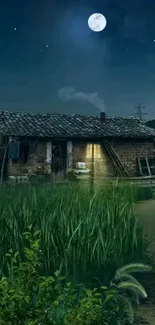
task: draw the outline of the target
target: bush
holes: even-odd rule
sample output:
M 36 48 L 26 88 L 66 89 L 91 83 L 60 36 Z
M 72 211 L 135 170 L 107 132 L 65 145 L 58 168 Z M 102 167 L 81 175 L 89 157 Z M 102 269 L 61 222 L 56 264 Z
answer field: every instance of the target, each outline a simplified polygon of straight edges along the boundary
M 136 302 L 139 298 L 139 296 L 146 297 L 147 295 L 144 289 L 140 284 L 130 273 L 140 271 L 149 271 L 150 267 L 140 264 L 134 264 L 126 266 L 118 270 L 114 278 L 108 287 L 102 286 L 98 289 L 86 289 L 82 286 L 77 285 L 73 287 L 71 283 L 65 283 L 65 278 L 61 276 L 59 272 L 55 272 L 53 276 L 47 277 L 40 274 L 41 265 L 40 236 L 40 232 L 36 231 L 33 235 L 30 231 L 32 227 L 24 235 L 29 244 L 24 250 L 24 261 L 19 261 L 19 255 L 17 252 L 12 258 L 11 253 L 7 254 L 7 258 L 11 258 L 11 270 L 9 278 L 3 276 L 0 281 L 0 324 L 3 325 L 64 325 L 111 325 L 115 324 L 124 325 L 133 324 L 134 318 L 134 306 L 128 292 L 132 293 L 132 297 Z
M 1 325 L 11 325 L 15 324 L 20 325 L 29 324 L 27 325 L 50 324 L 55 324 L 55 322 L 51 321 L 49 316 L 52 312 L 59 304 L 59 297 L 66 296 L 65 287 L 64 290 L 60 282 L 59 274 L 57 271 L 53 277 L 45 277 L 40 275 L 41 255 L 39 233 L 37 230 L 33 235 L 29 231 L 24 234 L 25 238 L 28 240 L 29 246 L 24 249 L 25 258 L 23 262 L 18 263 L 19 254 L 17 253 L 12 257 L 10 251 L 7 257 L 11 259 L 11 265 L 10 276 L 7 278 L 2 276 L 0 283 L 0 315 Z

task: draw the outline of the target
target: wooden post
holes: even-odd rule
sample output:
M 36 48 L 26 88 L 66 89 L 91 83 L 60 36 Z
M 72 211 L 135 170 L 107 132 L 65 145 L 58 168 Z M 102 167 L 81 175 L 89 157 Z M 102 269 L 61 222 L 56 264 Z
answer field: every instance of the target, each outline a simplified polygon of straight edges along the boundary
M 67 165 L 66 163 L 67 167 L 67 172 L 73 171 L 72 170 L 72 162 L 73 156 L 72 158 L 73 145 L 71 141 L 68 141 L 67 144 Z
M 4 172 L 4 169 L 6 157 L 9 144 L 9 140 L 7 143 L 4 143 L 4 153 L 2 161 L 1 172 L 1 179 L 0 177 L 1 184 L 3 182 L 3 178 L 4 174 L 3 176 Z
M 46 162 L 50 164 L 52 163 L 52 142 L 50 141 L 48 141 L 46 145 Z
M 46 144 L 46 156 L 47 172 L 50 176 L 51 174 L 52 180 L 53 183 L 53 179 L 52 166 L 52 141 L 48 141 Z
M 93 194 L 94 191 L 94 145 L 92 142 L 92 155 L 91 170 L 91 190 Z

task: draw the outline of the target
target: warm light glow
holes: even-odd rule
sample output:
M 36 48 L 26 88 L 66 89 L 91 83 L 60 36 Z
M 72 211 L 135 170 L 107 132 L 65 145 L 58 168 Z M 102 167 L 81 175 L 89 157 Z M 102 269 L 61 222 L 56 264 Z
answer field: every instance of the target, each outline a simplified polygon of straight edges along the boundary
M 99 144 L 88 144 L 86 150 L 86 158 L 89 159 L 93 158 L 100 159 L 101 157 L 101 145 Z M 92 155 L 94 152 L 94 157 L 92 157 Z

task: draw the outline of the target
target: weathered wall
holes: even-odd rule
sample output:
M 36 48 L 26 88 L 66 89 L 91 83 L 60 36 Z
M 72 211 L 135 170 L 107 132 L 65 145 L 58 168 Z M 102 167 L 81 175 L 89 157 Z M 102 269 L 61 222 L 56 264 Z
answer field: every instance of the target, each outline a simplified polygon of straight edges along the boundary
M 44 173 L 51 173 L 51 146 L 49 146 L 49 142 L 42 141 L 38 141 L 35 151 L 29 154 L 28 162 L 24 164 L 20 162 L 15 163 L 9 158 L 8 165 L 8 172 L 9 176 L 20 176 L 33 173 L 40 171 Z M 145 156 L 149 158 L 155 157 L 154 148 L 154 141 L 132 141 L 114 140 L 110 142 L 116 152 L 119 156 L 123 164 L 130 168 L 134 177 L 136 175 L 137 165 L 136 158 L 141 156 Z M 94 145 L 100 146 L 100 155 L 94 151 L 94 176 L 99 177 L 115 176 L 115 171 L 111 161 L 102 145 L 101 146 L 99 142 Z M 85 162 L 87 167 L 92 170 L 92 158 L 89 151 L 88 155 L 88 143 L 81 141 L 73 141 L 69 153 L 72 156 L 69 159 L 73 168 L 75 168 L 77 162 Z
M 77 161 L 78 162 L 84 162 L 86 163 L 86 167 L 92 171 L 93 170 L 94 177 L 102 177 L 113 176 L 114 172 L 112 164 L 105 150 L 102 145 L 98 142 L 99 143 L 94 143 L 94 158 L 92 161 L 92 156 L 91 151 L 87 151 L 89 150 L 89 145 L 90 143 L 77 142 L 73 142 L 73 166 L 75 169 Z
M 29 154 L 27 163 L 17 162 L 16 163 L 11 160 L 13 159 L 9 159 L 8 164 L 8 172 L 9 176 L 20 176 L 28 174 L 37 173 L 35 172 L 40 171 L 44 173 L 49 172 L 50 164 L 48 164 L 46 160 L 47 156 L 47 143 L 44 141 L 38 141 L 34 146 L 35 150 Z
M 123 164 L 124 164 L 131 169 L 133 175 L 136 175 L 137 165 L 137 158 L 140 157 L 155 158 L 155 154 L 154 151 L 155 147 L 154 142 L 153 140 L 143 141 L 126 141 L 120 140 L 118 141 L 112 141 L 111 143 L 114 149 L 119 156 Z
M 137 176 L 137 157 L 142 157 L 155 158 L 154 148 L 155 148 L 153 140 L 143 141 L 114 140 L 113 141 L 109 141 L 112 146 L 122 162 L 124 164 L 129 168 L 132 176 Z M 116 176 L 115 170 L 112 163 L 107 154 L 105 149 L 101 145 L 102 154 L 100 158 L 96 158 L 94 152 L 94 171 L 97 177 L 98 176 L 104 177 L 109 176 Z M 85 162 L 88 168 L 92 169 L 92 158 L 87 158 L 87 143 L 74 142 L 73 145 L 73 165 L 75 168 L 76 162 Z

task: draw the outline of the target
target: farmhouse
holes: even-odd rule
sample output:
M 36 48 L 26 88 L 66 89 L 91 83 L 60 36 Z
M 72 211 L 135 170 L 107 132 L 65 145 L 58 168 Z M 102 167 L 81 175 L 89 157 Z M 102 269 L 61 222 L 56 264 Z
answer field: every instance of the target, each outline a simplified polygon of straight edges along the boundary
M 155 175 L 155 131 L 141 123 L 137 118 L 131 117 L 107 117 L 103 111 L 99 117 L 89 116 L 54 114 L 45 114 L 27 113 L 21 112 L 17 113 L 5 111 L 0 111 L 0 161 L 1 179 L 7 179 L 11 176 L 39 175 L 50 175 L 59 178 L 65 178 L 76 171 L 85 169 L 89 171 L 89 175 L 95 177 L 135 176 L 150 175 Z

